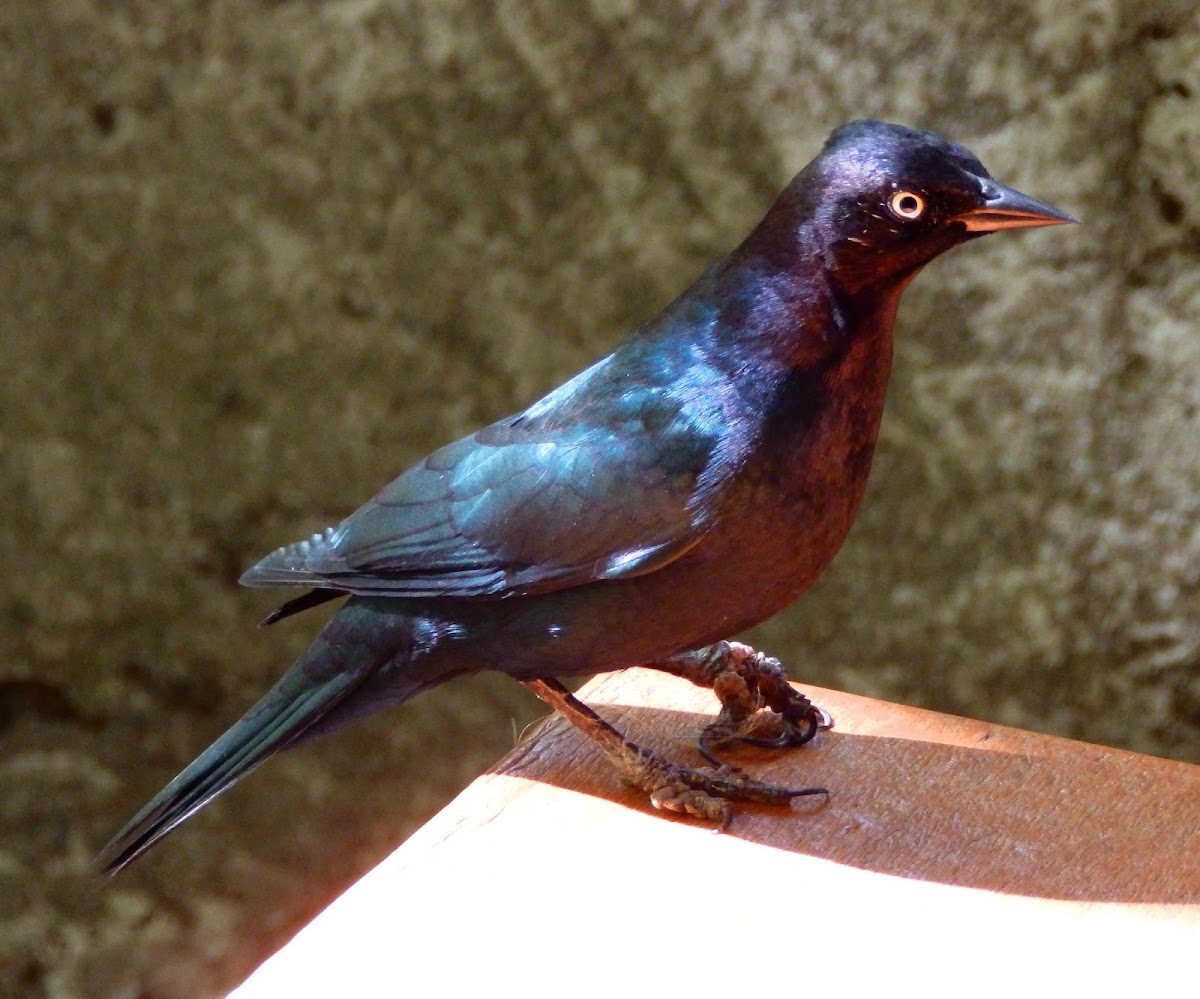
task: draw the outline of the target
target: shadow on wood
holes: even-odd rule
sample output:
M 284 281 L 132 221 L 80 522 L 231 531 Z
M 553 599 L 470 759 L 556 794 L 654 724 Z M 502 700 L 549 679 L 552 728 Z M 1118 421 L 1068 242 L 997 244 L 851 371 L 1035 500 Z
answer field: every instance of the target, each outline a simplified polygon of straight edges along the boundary
M 790 752 L 742 749 L 726 758 L 760 779 L 789 786 L 828 786 L 831 799 L 798 799 L 790 809 L 740 805 L 728 836 L 882 873 L 1046 899 L 1167 904 L 1200 904 L 1200 767 L 1044 736 L 805 686 L 805 693 L 834 716 L 839 725 L 808 746 Z M 674 678 L 639 670 L 611 676 L 588 689 L 589 702 L 631 739 L 688 765 L 702 765 L 694 740 L 717 707 L 714 697 Z M 551 718 L 542 730 L 498 764 L 494 771 L 598 795 L 633 808 L 651 811 L 646 794 L 622 785 L 602 754 L 561 719 Z M 655 698 L 666 705 L 695 700 L 702 714 L 649 706 Z

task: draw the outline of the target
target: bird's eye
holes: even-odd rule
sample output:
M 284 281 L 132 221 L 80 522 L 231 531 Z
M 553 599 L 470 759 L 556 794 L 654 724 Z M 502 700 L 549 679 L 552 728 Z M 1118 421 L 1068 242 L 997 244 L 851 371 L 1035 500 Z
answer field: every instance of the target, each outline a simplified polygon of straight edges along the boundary
M 924 199 L 919 195 L 910 191 L 901 190 L 892 194 L 888 202 L 889 208 L 894 215 L 903 220 L 910 221 L 918 219 L 924 212 L 926 207 Z

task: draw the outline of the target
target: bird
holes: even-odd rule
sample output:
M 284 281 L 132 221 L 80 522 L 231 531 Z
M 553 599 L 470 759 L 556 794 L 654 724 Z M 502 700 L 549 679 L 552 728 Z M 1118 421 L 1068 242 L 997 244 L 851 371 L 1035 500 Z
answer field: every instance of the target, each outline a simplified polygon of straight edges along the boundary
M 721 763 L 718 751 L 739 741 L 782 747 L 806 744 L 833 721 L 790 684 L 779 661 L 730 639 L 792 603 L 822 574 L 840 548 L 860 507 L 878 435 L 892 360 L 894 323 L 902 292 L 922 268 L 945 251 L 991 232 L 1077 222 L 1072 215 L 996 182 L 970 150 L 933 132 L 864 119 L 834 129 L 816 157 L 789 183 L 742 243 L 609 354 L 527 408 L 428 454 L 337 525 L 269 554 L 241 576 L 242 585 L 305 587 L 263 622 L 272 623 L 333 599 L 345 600 L 278 683 L 128 822 L 98 856 L 102 871 L 117 872 L 263 761 L 460 676 L 491 669 L 511 675 L 597 740 L 625 780 L 646 790 L 656 807 L 728 824 L 732 801 L 780 803 L 828 789 L 776 787 Z M 647 665 L 713 688 L 722 707 L 698 740 L 707 766 L 684 767 L 634 744 L 567 690 L 561 679 Z

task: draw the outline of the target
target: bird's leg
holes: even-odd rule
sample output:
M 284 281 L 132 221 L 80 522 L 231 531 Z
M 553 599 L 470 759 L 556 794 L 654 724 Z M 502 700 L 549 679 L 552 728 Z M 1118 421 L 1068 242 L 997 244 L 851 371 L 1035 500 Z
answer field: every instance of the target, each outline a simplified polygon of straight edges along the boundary
M 597 741 L 625 781 L 649 792 L 651 802 L 655 807 L 721 823 L 722 828 L 727 827 L 732 817 L 731 801 L 744 801 L 784 805 L 794 797 L 829 793 L 823 788 L 787 788 L 758 782 L 728 767 L 719 766 L 714 770 L 700 770 L 671 763 L 658 755 L 625 739 L 620 732 L 572 694 L 556 679 L 521 681 L 529 689 L 586 734 Z
M 771 748 L 799 746 L 810 741 L 819 731 L 833 727 L 832 718 L 791 686 L 779 661 L 740 643 L 722 641 L 712 645 L 665 660 L 645 664 L 650 668 L 667 672 L 713 690 L 722 705 L 718 719 L 703 730 L 699 739 L 699 750 L 713 766 L 720 766 L 722 761 L 713 752 L 738 742 Z

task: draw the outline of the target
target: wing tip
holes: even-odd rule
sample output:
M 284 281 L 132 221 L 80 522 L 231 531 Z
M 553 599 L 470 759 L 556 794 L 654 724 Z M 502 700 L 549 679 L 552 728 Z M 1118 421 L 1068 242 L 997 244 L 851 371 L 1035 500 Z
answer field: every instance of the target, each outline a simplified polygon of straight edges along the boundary
M 327 556 L 340 538 L 339 529 L 328 527 L 323 532 L 315 533 L 306 539 L 278 548 L 243 573 L 239 578 L 239 584 L 248 587 L 258 587 L 284 585 L 297 585 L 322 579 L 326 573 L 315 567 L 313 563 Z

